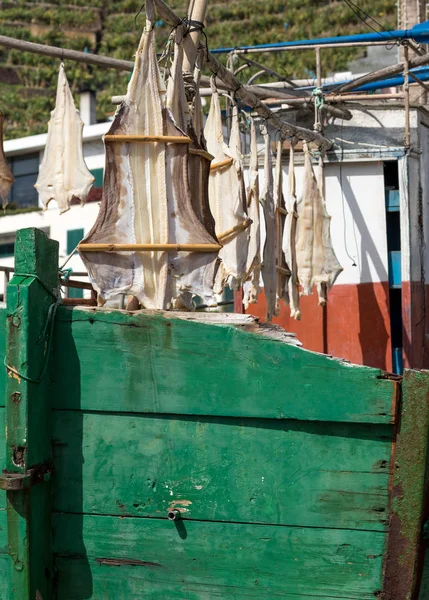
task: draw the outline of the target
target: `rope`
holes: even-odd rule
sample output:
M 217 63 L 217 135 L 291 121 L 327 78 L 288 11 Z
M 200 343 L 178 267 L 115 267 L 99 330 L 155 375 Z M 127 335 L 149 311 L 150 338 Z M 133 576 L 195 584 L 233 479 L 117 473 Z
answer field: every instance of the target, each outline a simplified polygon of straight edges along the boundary
M 47 343 L 43 357 L 43 364 L 39 376 L 35 378 L 23 374 L 13 367 L 7 364 L 5 356 L 4 362 L 7 372 L 13 373 L 24 380 L 31 383 L 40 384 L 46 371 L 50 354 L 56 312 L 58 307 L 61 302 L 61 294 L 59 290 L 48 285 L 38 275 L 29 273 L 15 273 L 15 277 L 32 278 L 37 280 L 40 284 L 52 297 L 54 301 L 49 307 L 45 323 L 41 333 L 37 341 L 37 345 L 41 345 L 42 341 L 45 345 Z M 62 276 L 68 277 L 72 269 L 60 270 Z

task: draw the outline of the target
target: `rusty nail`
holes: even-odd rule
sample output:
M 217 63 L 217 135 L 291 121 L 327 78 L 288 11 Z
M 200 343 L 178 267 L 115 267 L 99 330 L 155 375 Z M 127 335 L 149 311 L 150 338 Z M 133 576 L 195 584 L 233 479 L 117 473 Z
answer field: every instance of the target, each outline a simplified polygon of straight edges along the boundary
M 21 323 L 21 320 L 19 316 L 15 315 L 12 318 L 12 325 L 17 328 L 19 328 Z

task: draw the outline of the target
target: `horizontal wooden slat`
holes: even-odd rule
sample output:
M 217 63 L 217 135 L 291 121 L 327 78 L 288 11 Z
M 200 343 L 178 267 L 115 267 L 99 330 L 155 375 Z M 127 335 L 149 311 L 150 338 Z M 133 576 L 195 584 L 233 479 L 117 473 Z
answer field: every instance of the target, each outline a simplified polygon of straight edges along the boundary
M 53 428 L 55 470 L 54 485 L 54 506 L 57 511 L 165 517 L 169 509 L 179 509 L 185 518 L 327 527 L 385 530 L 387 521 L 390 451 L 389 426 L 266 420 L 218 418 L 130 416 L 53 411 Z
M 94 309 L 69 309 L 60 306 L 55 329 L 52 368 L 54 382 L 52 400 L 56 408 L 113 411 L 229 416 L 374 423 L 390 423 L 392 419 L 392 405 L 395 395 L 395 382 L 381 378 L 380 370 L 355 366 L 273 340 L 226 326 L 217 326 L 147 314 L 130 315 L 124 312 Z
M 235 598 L 236 590 L 241 598 L 252 597 L 267 599 L 276 594 L 285 597 L 322 597 L 373 600 L 381 585 L 382 555 L 384 544 L 384 534 L 372 532 L 206 522 L 182 521 L 177 525 L 165 519 L 144 519 L 103 516 L 85 516 L 57 514 L 54 518 L 54 552 L 64 558 L 57 561 L 59 600 L 75 600 L 83 598 L 112 598 L 120 600 L 154 597 L 153 586 L 164 591 L 161 598 L 176 598 L 175 590 L 194 589 L 193 596 L 184 596 L 182 591 L 177 597 L 211 599 L 213 590 L 218 589 L 222 598 Z

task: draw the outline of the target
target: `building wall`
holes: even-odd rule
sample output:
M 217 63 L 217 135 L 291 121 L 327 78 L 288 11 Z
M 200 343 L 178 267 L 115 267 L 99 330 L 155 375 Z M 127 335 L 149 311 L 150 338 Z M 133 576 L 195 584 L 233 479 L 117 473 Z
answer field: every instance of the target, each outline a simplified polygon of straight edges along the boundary
M 289 331 L 293 331 L 306 348 L 344 358 L 356 363 L 361 363 L 390 370 L 392 366 L 390 336 L 388 259 L 383 161 L 370 161 L 335 163 L 326 165 L 326 199 L 328 211 L 332 218 L 331 223 L 332 244 L 343 269 L 330 293 L 327 308 L 318 307 L 317 294 L 302 298 L 302 319 L 298 322 L 289 317 L 289 308 L 282 303 L 280 315 L 273 321 Z M 264 319 L 265 303 L 263 296 L 256 305 L 249 307 L 248 312 Z M 298 197 L 302 188 L 303 168 L 299 166 L 296 170 Z M 285 167 L 284 192 L 287 193 L 287 167 Z M 263 173 L 260 188 L 264 188 Z

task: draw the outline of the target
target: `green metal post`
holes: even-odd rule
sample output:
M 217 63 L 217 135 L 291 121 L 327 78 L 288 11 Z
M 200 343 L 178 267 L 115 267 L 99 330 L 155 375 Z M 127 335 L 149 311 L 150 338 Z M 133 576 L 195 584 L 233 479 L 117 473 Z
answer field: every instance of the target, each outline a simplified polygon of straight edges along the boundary
M 0 486 L 7 494 L 8 545 L 11 558 L 11 597 L 21 600 L 50 600 L 52 596 L 51 490 L 50 480 L 51 468 L 50 404 L 48 390 L 49 381 L 48 368 L 51 327 L 54 318 L 58 285 L 58 243 L 49 239 L 42 231 L 32 228 L 18 231 L 15 246 L 15 275 L 8 285 L 7 296 L 7 337 L 6 360 L 7 378 L 5 403 L 6 407 L 6 467 L 0 479 Z

